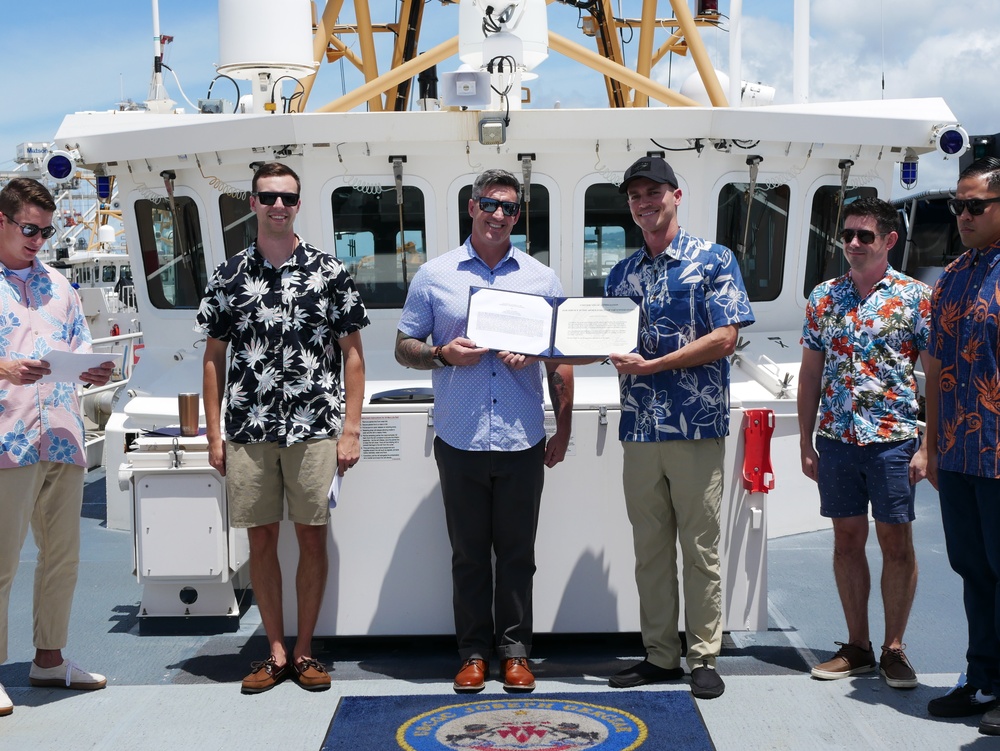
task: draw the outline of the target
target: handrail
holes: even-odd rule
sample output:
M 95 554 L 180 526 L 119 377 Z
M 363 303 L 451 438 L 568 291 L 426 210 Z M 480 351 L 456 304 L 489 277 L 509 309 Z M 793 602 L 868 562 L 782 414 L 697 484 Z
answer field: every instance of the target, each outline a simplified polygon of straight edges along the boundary
M 123 334 L 115 336 L 105 337 L 99 338 L 92 340 L 92 345 L 99 345 L 108 344 L 131 339 L 138 338 L 143 336 L 143 332 L 133 332 L 131 333 Z

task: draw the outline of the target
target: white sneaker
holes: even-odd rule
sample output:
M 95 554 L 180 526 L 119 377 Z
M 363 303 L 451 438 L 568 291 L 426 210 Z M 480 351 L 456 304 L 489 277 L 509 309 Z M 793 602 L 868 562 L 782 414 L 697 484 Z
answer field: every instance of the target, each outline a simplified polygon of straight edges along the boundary
M 51 668 L 41 668 L 32 662 L 29 674 L 29 681 L 32 686 L 39 687 L 62 687 L 74 690 L 94 690 L 104 688 L 107 681 L 105 676 L 85 671 L 78 665 L 65 659 L 61 665 Z
M 0 717 L 12 714 L 14 706 L 1 683 L 0 686 Z

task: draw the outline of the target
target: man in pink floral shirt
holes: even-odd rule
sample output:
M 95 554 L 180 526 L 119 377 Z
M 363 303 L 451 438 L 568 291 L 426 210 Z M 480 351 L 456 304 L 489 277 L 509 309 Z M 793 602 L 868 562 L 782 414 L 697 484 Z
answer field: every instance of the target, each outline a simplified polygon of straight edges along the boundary
M 42 381 L 51 372 L 45 358 L 52 351 L 91 352 L 91 339 L 77 294 L 66 278 L 36 257 L 47 239 L 55 233 L 52 220 L 56 205 L 48 189 L 32 179 L 15 178 L 0 193 L 0 483 L 4 489 L 0 502 L 0 664 L 7 659 L 7 619 L 11 588 L 30 523 L 39 552 L 35 576 L 33 640 L 36 650 L 28 677 L 32 686 L 98 689 L 106 685 L 104 676 L 86 671 L 61 656 L 68 637 L 68 625 L 79 560 L 80 518 L 86 462 L 83 421 L 74 383 Z M 80 374 L 79 381 L 101 386 L 109 381 L 114 363 L 108 362 Z M 13 704 L 0 684 L 0 717 L 13 713 Z
M 914 517 L 915 484 L 926 475 L 927 456 L 917 430 L 918 401 L 914 365 L 919 356 L 926 370 L 929 333 L 930 290 L 925 284 L 893 270 L 888 263 L 888 254 L 898 239 L 896 211 L 886 201 L 864 197 L 844 207 L 843 251 L 850 268 L 847 274 L 817 286 L 809 297 L 803 330 L 803 351 L 797 395 L 803 473 L 819 483 L 822 516 L 832 518 L 834 534 L 834 573 L 848 629 L 848 639 L 831 659 L 811 669 L 814 678 L 832 680 L 879 669 L 891 688 L 914 688 L 918 679 L 904 652 L 902 640 L 916 588 L 917 568 L 910 527 Z M 871 582 L 865 547 L 869 532 L 869 502 L 883 559 L 881 584 L 885 616 L 885 636 L 878 664 L 869 637 L 868 604 Z M 813 441 L 818 406 L 820 419 L 815 448 Z

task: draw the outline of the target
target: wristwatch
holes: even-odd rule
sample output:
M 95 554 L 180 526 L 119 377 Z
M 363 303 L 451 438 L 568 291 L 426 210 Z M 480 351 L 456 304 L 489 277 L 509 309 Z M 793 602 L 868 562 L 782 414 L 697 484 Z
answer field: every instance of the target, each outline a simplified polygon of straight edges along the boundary
M 434 347 L 433 352 L 433 359 L 437 362 L 443 367 L 447 367 L 452 365 L 444 357 L 442 353 L 443 348 L 442 344 Z

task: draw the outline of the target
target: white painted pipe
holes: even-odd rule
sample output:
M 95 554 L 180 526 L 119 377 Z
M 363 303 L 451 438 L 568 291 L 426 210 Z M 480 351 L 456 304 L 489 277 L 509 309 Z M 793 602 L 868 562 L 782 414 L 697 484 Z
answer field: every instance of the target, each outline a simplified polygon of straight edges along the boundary
M 809 40 L 810 15 L 809 0 L 794 0 L 793 45 L 793 102 L 798 103 L 807 103 L 809 98 Z
M 742 71 L 742 0 L 731 0 L 729 13 L 730 23 L 729 56 L 729 107 L 741 107 Z

